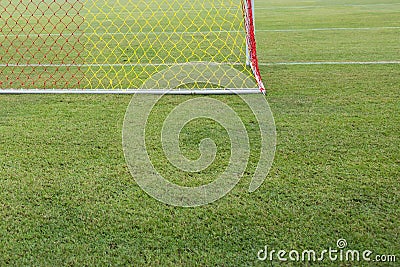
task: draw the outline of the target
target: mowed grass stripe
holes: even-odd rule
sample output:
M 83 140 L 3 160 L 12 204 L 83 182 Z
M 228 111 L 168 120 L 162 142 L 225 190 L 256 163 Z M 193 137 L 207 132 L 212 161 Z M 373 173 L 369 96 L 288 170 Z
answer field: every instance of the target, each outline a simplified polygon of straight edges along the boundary
M 400 231 L 396 218 L 399 211 L 398 164 L 399 98 L 397 79 L 400 69 L 393 66 L 290 66 L 286 67 L 276 66 L 272 68 L 262 68 L 262 74 L 269 77 L 268 84 L 271 88 L 268 99 L 275 116 L 278 133 L 278 144 L 275 162 L 270 174 L 260 189 L 252 194 L 245 193 L 252 174 L 246 174 L 239 186 L 225 198 L 209 206 L 195 209 L 184 209 L 169 207 L 150 198 L 136 186 L 126 168 L 122 153 L 120 133 L 124 111 L 130 100 L 130 96 L 0 96 L 0 125 L 2 136 L 0 143 L 1 197 L 5 206 L 0 212 L 5 219 L 0 224 L 2 236 L 0 261 L 17 265 L 27 262 L 39 265 L 73 262 L 80 265 L 90 262 L 99 264 L 116 263 L 150 266 L 159 263 L 165 266 L 212 265 L 236 265 L 257 264 L 256 253 L 267 244 L 271 247 L 297 249 L 322 249 L 334 245 L 339 236 L 346 239 L 350 246 L 370 247 L 376 250 L 396 253 L 400 250 L 396 236 Z M 183 100 L 179 97 L 167 97 L 152 119 L 161 124 L 165 112 Z M 244 107 L 233 95 L 218 98 L 236 107 Z M 196 144 L 189 143 L 182 147 L 189 152 Z M 187 246 L 199 253 L 181 253 Z M 246 114 L 251 135 L 255 133 L 250 119 Z M 155 138 L 158 134 L 150 128 L 146 131 Z M 297 234 L 292 234 L 286 229 L 293 229 Z M 143 250 L 151 259 L 143 256 Z M 338 266 L 328 262 L 326 266 Z M 180 178 L 191 180 L 190 176 Z

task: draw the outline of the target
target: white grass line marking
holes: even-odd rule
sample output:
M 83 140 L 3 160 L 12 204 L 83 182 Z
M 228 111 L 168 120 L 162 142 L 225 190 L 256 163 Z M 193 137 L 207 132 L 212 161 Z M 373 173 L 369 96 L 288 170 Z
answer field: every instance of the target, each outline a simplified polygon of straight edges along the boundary
M 172 34 L 182 35 L 186 34 L 191 35 L 199 34 L 200 35 L 215 33 L 241 33 L 245 31 L 241 30 L 219 30 L 217 31 L 202 31 L 196 32 L 190 31 L 186 32 L 182 31 L 170 32 L 172 31 L 159 32 L 136 32 L 138 33 L 130 32 L 125 33 L 121 32 L 97 33 L 90 32 L 84 33 L 75 32 L 77 33 L 40 33 L 22 34 L 14 33 L 10 34 L 6 33 L 0 34 L 0 37 L 38 37 L 61 36 L 65 37 L 70 36 L 74 36 L 78 37 L 82 36 L 88 36 L 92 35 L 97 36 L 116 36 L 120 35 L 124 36 L 141 35 L 154 35 L 161 34 L 174 35 Z M 256 32 L 294 32 L 317 31 L 358 31 L 381 30 L 387 30 L 400 29 L 400 26 L 389 26 L 385 27 L 383 26 L 381 27 L 340 27 L 324 28 L 284 29 L 256 29 Z
M 400 5 L 400 3 L 377 3 L 375 4 L 342 4 L 322 5 L 313 5 L 293 6 L 281 6 L 267 7 L 263 7 L 255 6 L 256 11 L 257 10 L 274 10 L 293 9 L 299 9 L 318 8 L 323 8 L 342 7 L 340 6 L 349 7 L 366 7 L 385 6 L 393 6 Z
M 272 30 L 266 29 L 256 29 L 256 32 L 294 32 L 315 31 L 364 31 L 375 30 L 396 29 L 400 29 L 400 26 L 389 26 L 387 27 L 340 27 L 320 28 L 312 28 L 306 29 L 308 28 L 300 29 L 270 29 Z
M 171 66 L 179 63 L 128 63 L 124 64 L 116 63 L 114 64 L 0 64 L 0 67 L 85 67 L 83 68 L 90 67 L 135 67 L 158 66 Z M 285 62 L 263 63 L 259 63 L 260 66 L 298 65 L 379 65 L 396 64 L 400 64 L 400 60 L 395 60 L 391 61 L 328 61 L 306 62 Z M 244 63 L 230 62 L 218 63 L 220 64 L 233 65 L 244 65 Z
M 400 61 L 395 60 L 393 61 L 327 61 L 307 62 L 286 62 L 266 63 L 259 63 L 260 66 L 275 66 L 284 65 L 282 66 L 289 65 L 377 65 L 396 64 L 400 64 Z

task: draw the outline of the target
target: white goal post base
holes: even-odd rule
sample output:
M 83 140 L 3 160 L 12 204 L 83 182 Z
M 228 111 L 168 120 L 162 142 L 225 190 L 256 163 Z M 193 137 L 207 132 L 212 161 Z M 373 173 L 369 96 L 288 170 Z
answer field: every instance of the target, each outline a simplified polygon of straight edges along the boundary
M 238 94 L 259 94 L 262 92 L 257 88 L 252 89 L 218 89 L 220 90 L 212 89 L 175 90 L 145 89 L 125 89 L 121 90 L 113 89 L 108 90 L 104 89 L 8 89 L 0 90 L 0 94 L 155 94 L 162 95 L 166 94 L 171 95 L 206 95 L 215 94 L 219 95 Z

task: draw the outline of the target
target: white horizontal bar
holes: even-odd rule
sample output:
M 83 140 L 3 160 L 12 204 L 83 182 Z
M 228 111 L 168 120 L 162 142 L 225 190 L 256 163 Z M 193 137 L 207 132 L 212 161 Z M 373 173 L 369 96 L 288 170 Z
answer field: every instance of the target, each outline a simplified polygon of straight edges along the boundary
M 261 93 L 260 89 L 254 88 L 250 88 L 248 89 L 200 89 L 192 89 L 194 90 L 186 89 L 165 90 L 157 89 L 0 89 L 0 94 L 156 94 L 161 95 L 165 94 L 172 95 L 193 95 L 197 94 L 201 95 L 218 94 L 254 94 Z

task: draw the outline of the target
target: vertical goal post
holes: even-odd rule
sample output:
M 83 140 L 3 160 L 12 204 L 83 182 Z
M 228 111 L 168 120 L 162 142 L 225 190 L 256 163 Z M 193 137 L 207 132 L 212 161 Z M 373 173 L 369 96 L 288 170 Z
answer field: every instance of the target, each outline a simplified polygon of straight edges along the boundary
M 258 65 L 255 37 L 254 0 L 153 0 L 147 1 L 125 0 L 3 0 L 0 4 L 0 93 L 83 93 L 114 94 L 134 93 L 215 94 L 265 92 Z M 158 73 L 168 73 L 168 77 L 162 75 Z M 171 84 L 168 79 L 175 80 Z
M 250 66 L 250 61 L 251 61 L 250 59 L 249 46 L 247 42 L 246 43 L 246 65 L 249 66 Z M 255 11 L 254 0 L 251 0 L 252 10 L 253 17 L 254 33 L 255 31 Z

